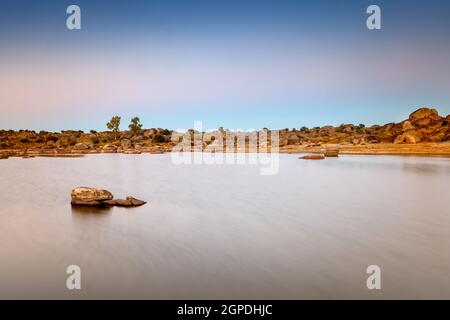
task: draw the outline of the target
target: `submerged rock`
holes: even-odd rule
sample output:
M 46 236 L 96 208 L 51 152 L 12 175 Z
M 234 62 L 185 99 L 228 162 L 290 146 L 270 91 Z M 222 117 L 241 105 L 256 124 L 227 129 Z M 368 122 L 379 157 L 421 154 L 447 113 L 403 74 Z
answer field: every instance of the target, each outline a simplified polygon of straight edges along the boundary
M 327 157 L 338 157 L 339 153 L 339 149 L 326 149 L 324 153 L 324 156 Z
M 112 199 L 114 198 L 111 192 L 103 189 L 92 188 L 86 187 L 79 187 L 72 190 L 71 195 L 71 204 L 78 206 L 97 206 L 95 207 L 114 206 L 131 207 L 140 206 L 146 204 L 146 202 L 135 198 L 130 196 L 129 195 L 125 200 L 121 199 Z
M 146 204 L 146 202 L 135 198 L 130 196 L 127 196 L 125 200 L 121 199 L 117 199 L 113 200 L 105 201 L 105 204 L 109 206 L 118 206 L 127 207 L 140 206 Z
M 320 160 L 325 159 L 325 156 L 322 154 L 310 154 L 303 156 L 298 159 L 311 160 Z

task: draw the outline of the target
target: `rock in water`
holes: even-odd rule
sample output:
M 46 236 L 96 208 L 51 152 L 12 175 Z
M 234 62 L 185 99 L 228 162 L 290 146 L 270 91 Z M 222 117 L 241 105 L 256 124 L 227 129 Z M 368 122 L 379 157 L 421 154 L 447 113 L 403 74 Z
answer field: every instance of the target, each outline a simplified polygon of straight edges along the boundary
M 130 196 L 126 197 L 126 200 L 120 199 L 113 199 L 113 195 L 107 190 L 85 187 L 79 187 L 72 190 L 71 197 L 71 204 L 79 206 L 96 206 L 100 207 L 105 206 L 110 206 L 133 207 L 140 206 L 146 204 L 146 202 L 135 198 Z
M 339 153 L 339 149 L 326 149 L 326 150 L 324 154 L 325 157 L 338 157 Z
M 146 204 L 146 202 L 135 198 L 130 196 L 127 196 L 125 200 L 123 199 L 118 199 L 105 201 L 104 204 L 110 206 L 130 207 L 142 206 L 142 205 Z
M 127 201 L 131 201 L 132 205 L 135 206 L 140 206 L 146 204 L 146 202 L 135 198 L 133 197 L 128 196 L 126 199 Z
M 325 159 L 325 156 L 322 154 L 310 154 L 303 156 L 298 159 L 311 160 L 320 160 Z
M 78 187 L 73 189 L 71 193 L 71 203 L 75 205 L 89 205 L 98 206 L 102 205 L 104 201 L 112 200 L 113 196 L 110 192 L 106 190 L 86 187 Z

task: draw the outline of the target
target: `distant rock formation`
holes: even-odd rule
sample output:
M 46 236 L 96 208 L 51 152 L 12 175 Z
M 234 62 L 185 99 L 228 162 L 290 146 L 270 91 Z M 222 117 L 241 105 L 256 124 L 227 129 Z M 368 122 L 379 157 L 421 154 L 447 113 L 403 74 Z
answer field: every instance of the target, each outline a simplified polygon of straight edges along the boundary
M 146 202 L 133 197 L 129 196 L 124 200 L 120 199 L 112 199 L 114 198 L 111 192 L 107 191 L 108 190 L 86 187 L 78 187 L 73 189 L 71 193 L 71 204 L 77 206 L 92 206 L 97 207 L 112 206 L 116 206 L 131 207 L 140 206 L 146 204 Z
M 127 154 L 154 153 L 170 152 L 181 138 L 177 132 L 159 128 L 153 128 L 134 133 L 130 131 L 122 131 L 116 135 L 111 132 L 100 132 L 92 131 L 86 134 L 82 131 L 68 130 L 57 133 L 42 131 L 38 132 L 27 130 L 14 131 L 10 130 L 0 130 L 0 151 L 6 152 L 11 156 L 42 155 L 80 155 L 94 153 L 123 153 Z M 297 149 L 315 147 L 328 144 L 357 146 L 375 144 L 398 144 L 437 143 L 450 141 L 450 115 L 443 117 L 439 115 L 436 109 L 425 107 L 415 111 L 405 120 L 399 123 L 391 123 L 367 127 L 362 124 L 342 124 L 336 127 L 328 125 L 321 127 L 293 129 L 287 129 L 279 130 L 279 143 L 280 149 L 298 146 Z M 213 132 L 199 133 L 191 129 L 185 134 L 190 136 L 193 142 L 194 134 L 203 137 L 200 150 L 207 150 L 210 146 L 219 145 L 226 147 L 227 139 L 222 140 L 222 144 L 214 138 L 216 133 L 232 133 L 222 129 Z M 266 141 L 259 141 L 258 148 L 266 148 L 270 142 Z M 177 137 L 177 141 L 172 141 L 172 137 Z M 262 130 L 270 133 L 269 129 Z
M 395 138 L 394 143 L 404 143 L 413 144 L 421 142 L 435 142 L 448 141 L 450 133 L 448 119 L 440 117 L 436 109 L 424 108 L 420 108 L 411 114 L 408 119 L 402 123 L 402 134 L 401 134 Z

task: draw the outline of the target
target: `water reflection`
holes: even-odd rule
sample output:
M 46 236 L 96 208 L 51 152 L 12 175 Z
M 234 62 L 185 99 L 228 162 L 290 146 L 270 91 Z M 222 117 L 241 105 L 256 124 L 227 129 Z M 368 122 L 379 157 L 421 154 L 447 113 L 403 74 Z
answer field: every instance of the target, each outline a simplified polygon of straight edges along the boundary
M 90 215 L 93 214 L 99 215 L 100 214 L 105 214 L 110 213 L 112 208 L 110 207 L 105 207 L 85 206 L 75 205 L 71 205 L 72 214 Z

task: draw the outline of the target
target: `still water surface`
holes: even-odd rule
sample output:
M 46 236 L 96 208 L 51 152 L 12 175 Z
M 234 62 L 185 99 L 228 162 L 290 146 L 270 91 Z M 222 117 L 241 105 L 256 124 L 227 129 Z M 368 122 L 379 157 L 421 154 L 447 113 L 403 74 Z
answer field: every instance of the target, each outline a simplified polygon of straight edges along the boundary
M 298 160 L 296 155 L 281 155 L 279 174 L 261 177 L 259 168 L 253 165 L 173 165 L 169 155 L 144 155 L 94 155 L 81 158 L 44 158 L 24 159 L 14 158 L 0 161 L 0 298 L 63 298 L 235 299 L 370 298 L 450 298 L 450 158 L 441 158 L 378 156 L 347 156 L 319 161 Z M 77 186 L 89 186 L 109 189 L 117 198 L 131 195 L 149 202 L 146 206 L 131 209 L 115 208 L 108 210 L 74 210 L 70 205 L 70 190 Z M 66 290 L 66 267 L 73 264 L 80 265 L 82 272 L 82 291 Z M 382 268 L 382 291 L 369 291 L 366 286 L 366 267 L 375 264 Z

